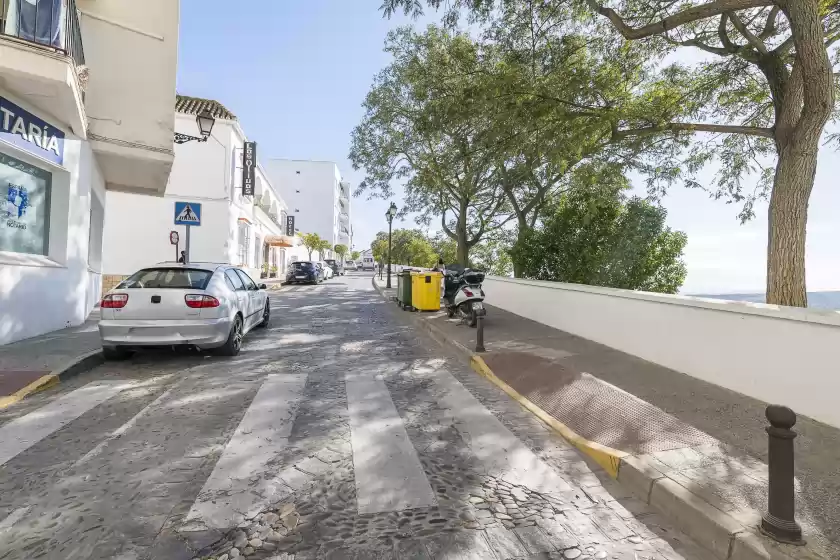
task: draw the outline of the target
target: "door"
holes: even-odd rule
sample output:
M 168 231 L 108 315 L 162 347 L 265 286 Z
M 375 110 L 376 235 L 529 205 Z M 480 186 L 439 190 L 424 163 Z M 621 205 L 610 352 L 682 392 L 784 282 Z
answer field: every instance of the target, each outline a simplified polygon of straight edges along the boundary
M 262 312 L 264 308 L 265 293 L 259 291 L 257 284 L 253 281 L 247 273 L 239 269 L 235 269 L 237 274 L 240 276 L 247 292 L 249 301 L 249 314 L 246 323 L 250 329 L 262 320 Z
M 235 271 L 235 269 L 225 269 L 225 275 L 227 279 L 232 285 L 236 295 L 238 310 L 242 313 L 243 319 L 243 331 L 247 330 L 248 318 L 250 311 L 250 295 L 240 277 Z

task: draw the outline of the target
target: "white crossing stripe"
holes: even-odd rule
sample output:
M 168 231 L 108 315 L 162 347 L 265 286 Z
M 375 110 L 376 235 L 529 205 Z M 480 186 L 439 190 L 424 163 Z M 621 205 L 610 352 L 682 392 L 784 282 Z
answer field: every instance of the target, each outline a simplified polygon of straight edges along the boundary
M 48 436 L 129 386 L 125 381 L 102 381 L 88 384 L 56 399 L 44 406 L 12 421 L 0 428 L 0 465 L 4 464 Z
M 29 512 L 32 506 L 26 506 L 17 509 L 13 511 L 4 519 L 0 523 L 0 534 L 1 534 L 9 530 Z
M 192 530 L 204 527 L 222 529 L 234 527 L 290 493 L 290 489 L 279 479 L 270 475 L 269 463 L 277 458 L 287 445 L 296 413 L 297 406 L 302 396 L 308 375 L 285 375 L 269 374 L 261 386 L 188 514 L 184 530 Z
M 358 509 L 360 514 L 394 511 L 436 505 L 436 500 L 419 459 L 383 380 L 375 377 L 371 374 L 355 374 L 349 373 L 345 376 Z
M 73 466 L 76 467 L 81 465 L 101 453 L 108 444 L 115 439 L 120 437 L 124 434 L 152 409 L 162 402 L 171 394 L 173 390 L 180 386 L 190 379 L 189 377 L 184 377 L 163 393 L 148 405 L 141 410 L 127 422 L 115 430 L 110 434 L 101 442 L 76 462 Z
M 500 477 L 510 483 L 523 486 L 546 494 L 563 493 L 572 489 L 565 480 L 535 454 L 501 423 L 496 416 L 481 404 L 452 374 L 442 369 L 431 374 L 434 380 L 442 390 L 443 403 L 456 420 L 456 427 L 473 453 L 485 466 L 490 474 Z

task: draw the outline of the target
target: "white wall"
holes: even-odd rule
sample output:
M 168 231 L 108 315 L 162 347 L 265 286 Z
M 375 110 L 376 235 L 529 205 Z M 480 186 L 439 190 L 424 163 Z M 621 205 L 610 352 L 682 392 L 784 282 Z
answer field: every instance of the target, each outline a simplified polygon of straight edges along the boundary
M 517 314 L 769 403 L 786 405 L 799 413 L 840 428 L 840 409 L 837 405 L 840 385 L 840 312 L 802 309 L 646 293 L 571 284 L 488 277 L 484 286 L 488 303 Z
M 338 193 L 340 174 L 335 162 L 270 159 L 263 162 L 264 167 L 273 184 L 288 205 L 288 213 L 296 217 L 296 227 L 302 233 L 316 233 L 332 245 L 339 243 L 338 228 Z
M 1 146 L 4 153 L 52 172 L 52 191 L 50 213 L 49 248 L 47 256 L 25 255 L 17 253 L 0 252 L 0 345 L 83 323 L 99 298 L 101 283 L 100 270 L 97 263 L 101 260 L 99 255 L 89 255 L 90 219 L 91 196 L 105 197 L 104 183 L 89 144 L 67 133 L 63 167 L 53 166 L 7 145 Z M 101 235 L 101 226 L 94 223 L 94 235 Z
M 85 98 L 85 104 L 90 121 L 90 132 L 103 137 L 123 140 L 159 148 L 172 149 L 173 121 L 179 23 L 179 0 L 144 0 L 140 2 L 89 0 L 77 0 L 77 5 L 82 14 L 81 23 L 86 63 L 91 71 Z

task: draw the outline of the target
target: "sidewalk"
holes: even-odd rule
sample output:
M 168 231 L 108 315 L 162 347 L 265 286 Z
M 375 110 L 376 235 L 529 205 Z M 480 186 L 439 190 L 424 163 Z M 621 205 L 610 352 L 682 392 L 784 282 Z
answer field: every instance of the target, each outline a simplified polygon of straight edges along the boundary
M 68 328 L 9 344 L 0 347 L 0 409 L 13 404 L 28 394 L 50 386 L 58 381 L 61 377 L 89 369 L 102 362 L 101 346 L 98 328 L 99 310 L 95 309 L 84 324 L 77 327 Z
M 480 355 L 492 375 L 584 439 L 639 459 L 642 464 L 669 478 L 743 526 L 753 528 L 766 508 L 767 467 L 764 462 L 767 446 L 765 411 L 766 404 L 596 343 L 492 307 L 488 305 L 484 342 L 487 352 Z M 800 415 L 796 427 L 796 462 L 798 482 L 797 515 L 810 548 L 828 558 L 840 558 L 840 468 L 840 431 Z M 476 331 L 441 313 L 405 313 L 437 338 L 469 354 L 475 347 Z

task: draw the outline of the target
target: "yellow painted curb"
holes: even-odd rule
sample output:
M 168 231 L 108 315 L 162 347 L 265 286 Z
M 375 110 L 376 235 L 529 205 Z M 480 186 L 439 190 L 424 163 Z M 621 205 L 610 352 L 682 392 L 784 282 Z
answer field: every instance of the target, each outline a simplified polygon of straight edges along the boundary
M 0 409 L 3 409 L 13 404 L 18 402 L 30 394 L 52 387 L 59 382 L 59 378 L 57 374 L 50 373 L 39 378 L 9 396 L 0 397 Z
M 498 377 L 493 372 L 480 356 L 473 354 L 470 361 L 472 369 L 496 385 L 520 404 L 523 408 L 527 409 L 561 436 L 601 465 L 612 478 L 617 479 L 621 460 L 629 454 L 586 439 L 576 433 L 567 426 L 523 396 Z

